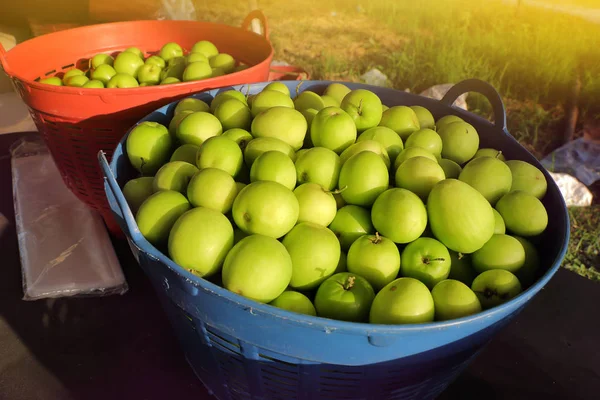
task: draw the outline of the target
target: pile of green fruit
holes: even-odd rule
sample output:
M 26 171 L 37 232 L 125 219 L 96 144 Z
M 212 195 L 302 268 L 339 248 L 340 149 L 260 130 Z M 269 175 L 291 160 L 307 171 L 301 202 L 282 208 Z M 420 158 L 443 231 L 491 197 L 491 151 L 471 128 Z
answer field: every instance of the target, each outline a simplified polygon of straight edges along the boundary
M 182 268 L 247 298 L 300 313 L 341 320 L 387 324 L 421 323 L 465 317 L 496 306 L 514 298 L 540 276 L 540 260 L 535 246 L 549 219 L 542 201 L 548 187 L 544 174 L 530 163 L 506 159 L 497 149 L 480 148 L 477 129 L 457 116 L 447 114 L 436 121 L 428 109 L 420 106 L 385 106 L 377 95 L 366 89 L 351 90 L 341 83 L 331 83 L 322 94 L 307 90 L 292 96 L 284 83 L 271 82 L 258 94 L 248 96 L 237 90 L 221 91 L 208 103 L 192 97 L 180 101 L 168 126 L 155 122 L 141 122 L 132 129 L 125 143 L 129 162 L 142 175 L 127 182 L 122 189 L 143 236 Z
M 89 60 L 89 67 L 86 71 L 76 68 L 70 69 L 61 77 L 55 76 L 40 80 L 41 83 L 59 86 L 66 86 L 88 88 L 128 88 L 170 84 L 207 79 L 238 71 L 248 67 L 242 64 L 236 66 L 236 60 L 230 55 L 226 53 L 220 53 L 217 47 L 210 41 L 203 40 L 194 44 L 187 55 L 180 45 L 174 42 L 166 43 L 157 54 L 151 54 L 144 58 L 144 54 L 138 47 L 130 47 L 119 53 L 114 57 L 109 54 L 99 53 Z

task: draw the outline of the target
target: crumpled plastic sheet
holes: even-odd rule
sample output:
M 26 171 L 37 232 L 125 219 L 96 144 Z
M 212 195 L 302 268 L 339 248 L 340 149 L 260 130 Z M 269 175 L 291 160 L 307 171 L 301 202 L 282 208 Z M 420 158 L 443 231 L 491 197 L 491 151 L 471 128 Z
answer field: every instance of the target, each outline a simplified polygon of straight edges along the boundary
M 441 100 L 451 87 L 452 87 L 456 84 L 450 83 L 442 84 L 435 85 L 426 89 L 419 94 L 425 97 Z M 457 107 L 462 109 L 467 110 L 467 99 L 468 93 L 464 93 L 458 97 L 454 104 Z
M 197 20 L 197 15 L 196 10 L 194 4 L 192 0 L 161 0 L 161 7 L 157 13 L 157 20 Z
M 593 198 L 592 192 L 582 183 L 571 175 L 564 173 L 558 173 L 548 172 L 556 183 L 568 207 L 575 206 L 588 206 L 592 204 Z
M 71 296 L 102 296 L 126 293 L 128 286 L 104 224 L 99 214 L 89 208 L 82 202 L 66 187 L 56 166 L 46 147 L 39 137 L 30 137 L 17 141 L 11 148 L 11 155 L 14 207 L 22 273 L 23 299 L 30 300 Z
M 541 161 L 542 165 L 549 171 L 554 172 L 562 172 L 573 176 L 588 187 L 600 179 L 600 143 L 591 141 L 584 138 L 579 138 L 569 142 L 551 153 Z

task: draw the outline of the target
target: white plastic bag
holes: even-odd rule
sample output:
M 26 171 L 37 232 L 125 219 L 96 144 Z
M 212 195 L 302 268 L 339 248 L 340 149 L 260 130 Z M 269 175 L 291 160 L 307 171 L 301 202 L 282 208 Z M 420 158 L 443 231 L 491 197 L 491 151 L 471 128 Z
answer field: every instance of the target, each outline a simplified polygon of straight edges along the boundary
M 41 139 L 37 137 L 30 137 L 17 142 L 11 147 L 14 206 L 23 282 L 24 300 L 31 300 L 69 296 L 100 296 L 125 293 L 128 287 L 104 224 L 98 213 L 90 209 L 82 202 L 66 187 L 52 158 Z
M 169 20 L 197 20 L 197 16 L 194 4 L 191 0 L 161 0 L 161 8 L 159 9 L 157 19 L 162 20 L 166 19 Z

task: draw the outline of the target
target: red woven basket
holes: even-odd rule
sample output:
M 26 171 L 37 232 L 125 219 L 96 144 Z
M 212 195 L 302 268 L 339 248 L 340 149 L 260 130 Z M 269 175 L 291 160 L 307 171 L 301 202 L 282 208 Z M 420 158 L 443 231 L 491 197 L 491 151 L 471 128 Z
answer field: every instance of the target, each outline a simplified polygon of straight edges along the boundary
M 268 37 L 268 24 L 262 12 L 255 10 L 246 17 L 240 27 L 197 21 L 135 21 L 100 24 L 59 31 L 25 41 L 7 52 L 0 44 L 0 61 L 7 75 L 11 77 L 15 88 L 26 104 L 58 167 L 67 186 L 84 202 L 101 213 L 110 231 L 118 234 L 120 230 L 112 218 L 104 193 L 103 178 L 96 160 L 96 154 L 102 149 L 111 157 L 112 151 L 129 128 L 146 115 L 163 105 L 198 91 L 232 85 L 265 81 L 271 78 L 270 71 L 273 49 Z M 121 89 L 96 89 L 46 85 L 38 82 L 45 77 L 62 74 L 72 68 L 86 69 L 90 58 L 99 53 L 116 53 L 132 46 L 138 47 L 147 55 L 156 54 L 166 42 L 178 42 L 186 51 L 198 40 L 208 40 L 214 43 L 220 51 L 231 55 L 239 62 L 250 66 L 245 70 L 205 80 L 166 85 Z M 250 23 L 255 19 L 260 20 L 264 29 L 262 35 L 249 31 Z

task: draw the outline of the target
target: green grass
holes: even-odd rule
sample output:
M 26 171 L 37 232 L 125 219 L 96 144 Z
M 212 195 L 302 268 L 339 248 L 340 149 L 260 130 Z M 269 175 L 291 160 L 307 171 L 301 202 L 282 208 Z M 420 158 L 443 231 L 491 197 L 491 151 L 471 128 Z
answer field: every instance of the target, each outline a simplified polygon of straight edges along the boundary
M 600 281 L 600 204 L 588 207 L 573 207 L 569 209 L 569 213 L 571 221 L 571 238 L 567 254 L 562 266 L 594 281 Z

